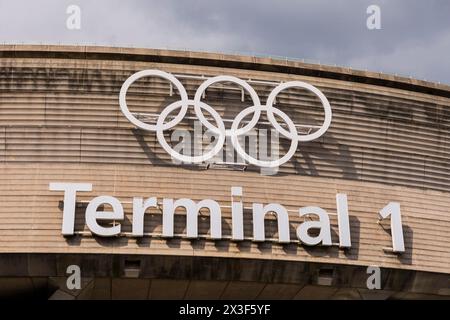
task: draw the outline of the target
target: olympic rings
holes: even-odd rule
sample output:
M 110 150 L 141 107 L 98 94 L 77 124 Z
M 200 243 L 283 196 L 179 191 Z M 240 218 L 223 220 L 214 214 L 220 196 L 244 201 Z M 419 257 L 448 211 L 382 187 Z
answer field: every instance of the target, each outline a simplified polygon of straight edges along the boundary
M 259 97 L 254 89 L 244 80 L 231 76 L 219 76 L 211 78 L 202 83 L 196 92 L 193 100 L 189 100 L 186 90 L 179 80 L 171 74 L 158 70 L 144 70 L 134 74 L 125 81 L 120 91 L 119 100 L 121 111 L 128 120 L 137 127 L 149 131 L 154 131 L 162 148 L 174 158 L 182 162 L 191 163 L 205 162 L 218 154 L 223 147 L 226 137 L 231 137 L 232 144 L 238 155 L 253 165 L 272 168 L 283 165 L 294 155 L 300 141 L 312 141 L 325 134 L 332 122 L 332 111 L 329 101 L 319 89 L 307 83 L 300 81 L 293 81 L 280 84 L 269 94 L 266 105 L 261 105 Z M 154 125 L 145 123 L 135 117 L 129 110 L 126 100 L 126 96 L 130 86 L 136 81 L 147 76 L 156 76 L 170 81 L 179 92 L 181 99 L 169 105 L 162 111 Z M 320 100 L 325 112 L 325 119 L 320 129 L 311 134 L 299 135 L 293 121 L 282 111 L 274 106 L 275 97 L 282 91 L 293 87 L 305 88 L 315 94 Z M 179 124 L 185 116 L 189 106 L 193 106 L 196 116 L 203 125 L 218 136 L 215 146 L 206 153 L 199 156 L 186 156 L 179 153 L 169 146 L 164 137 L 164 131 L 172 128 Z M 282 135 L 291 140 L 291 145 L 286 155 L 276 160 L 268 161 L 259 160 L 247 154 L 240 144 L 238 137 L 252 130 L 258 122 L 262 111 L 267 112 L 267 117 L 272 126 Z M 253 105 L 241 111 L 232 122 L 231 129 L 226 130 L 222 117 L 212 107 L 201 101 L 202 96 L 209 86 L 219 82 L 231 82 L 239 85 L 247 91 L 252 99 Z M 239 129 L 239 123 L 252 112 L 253 118 L 243 127 Z M 211 124 L 203 114 L 202 109 L 210 113 L 218 127 Z M 171 121 L 164 123 L 170 113 L 179 108 L 179 112 Z M 289 130 L 284 129 L 277 121 L 274 114 L 280 117 L 286 124 Z

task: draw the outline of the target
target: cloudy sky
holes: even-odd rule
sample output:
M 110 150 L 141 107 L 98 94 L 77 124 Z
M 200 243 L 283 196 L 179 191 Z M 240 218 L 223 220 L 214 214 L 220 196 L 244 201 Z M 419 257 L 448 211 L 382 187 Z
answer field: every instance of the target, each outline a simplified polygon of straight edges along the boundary
M 185 48 L 193 50 L 277 56 L 305 59 L 331 65 L 335 64 L 354 68 L 391 73 L 450 84 L 450 1 L 444 0 L 290 0 L 185 0 L 181 1 L 169 0 L 162 1 L 144 0 L 0 0 L 0 42 L 17 43 L 55 43 L 88 44 L 93 43 L 105 45 L 159 48 Z M 381 30 L 369 30 L 366 25 L 368 5 L 379 5 L 381 12 Z M 78 5 L 81 9 L 81 30 L 70 30 L 65 26 L 69 16 L 66 12 L 68 5 Z

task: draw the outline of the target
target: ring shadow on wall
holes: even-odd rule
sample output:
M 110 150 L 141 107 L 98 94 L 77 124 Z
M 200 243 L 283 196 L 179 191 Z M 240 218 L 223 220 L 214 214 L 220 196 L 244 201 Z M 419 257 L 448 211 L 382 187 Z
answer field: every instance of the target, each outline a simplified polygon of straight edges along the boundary
M 287 172 L 283 170 L 279 170 L 272 176 L 283 176 L 295 174 L 305 176 L 315 176 L 336 178 L 336 175 L 343 179 L 354 180 L 360 180 L 360 175 L 355 161 L 355 152 L 350 152 L 348 146 L 339 143 L 333 137 L 331 132 L 327 132 L 326 138 L 322 137 L 321 141 L 305 142 L 301 143 L 297 150 L 296 154 L 290 161 L 292 164 L 294 172 Z M 156 166 L 172 166 L 174 165 L 170 157 L 164 159 L 159 156 L 155 149 L 161 148 L 156 140 L 152 140 L 152 146 L 147 142 L 145 137 L 153 134 L 140 129 L 132 128 L 131 131 L 133 135 L 145 154 L 149 164 Z M 198 171 L 202 171 L 208 167 L 194 164 L 181 163 L 179 166 L 187 170 Z M 332 166 L 329 175 L 326 170 L 318 171 L 316 162 L 324 163 L 328 166 Z M 249 165 L 246 171 L 258 172 L 262 169 L 252 165 Z M 280 155 L 283 155 L 289 147 L 284 144 L 280 145 Z M 338 151 L 326 147 L 328 145 L 338 145 Z M 362 151 L 356 155 L 358 157 L 357 161 L 362 161 Z

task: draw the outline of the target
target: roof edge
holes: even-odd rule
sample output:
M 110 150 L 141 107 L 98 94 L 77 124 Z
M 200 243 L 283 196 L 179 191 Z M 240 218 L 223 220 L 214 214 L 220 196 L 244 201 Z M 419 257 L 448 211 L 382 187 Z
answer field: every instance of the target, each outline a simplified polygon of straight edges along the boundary
M 307 63 L 285 59 L 277 59 L 269 57 L 257 57 L 241 55 L 215 53 L 192 51 L 157 49 L 93 46 L 51 45 L 0 45 L 0 58 L 60 58 L 102 60 L 119 60 L 199 65 L 284 73 L 325 78 L 388 87 L 417 92 L 450 98 L 450 85 L 443 84 L 382 73 L 364 71 L 348 68 Z

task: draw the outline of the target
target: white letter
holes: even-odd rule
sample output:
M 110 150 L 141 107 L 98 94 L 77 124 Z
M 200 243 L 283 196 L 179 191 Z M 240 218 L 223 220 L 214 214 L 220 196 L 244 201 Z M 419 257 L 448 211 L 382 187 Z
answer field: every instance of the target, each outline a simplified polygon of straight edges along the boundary
M 393 252 L 405 252 L 403 233 L 402 223 L 401 216 L 400 204 L 396 202 L 391 202 L 379 212 L 381 219 L 388 218 L 386 217 L 391 216 L 391 232 L 393 248 Z
M 206 199 L 201 201 L 197 204 L 191 199 L 179 199 L 174 202 L 173 199 L 163 199 L 163 237 L 173 237 L 173 229 L 175 208 L 182 207 L 186 208 L 187 222 L 187 238 L 198 238 L 198 218 L 199 210 L 206 207 L 209 211 L 210 219 L 211 238 L 215 239 L 219 239 L 222 237 L 221 218 L 221 210 L 219 204 L 215 201 Z
M 347 194 L 337 194 L 336 197 L 337 208 L 338 226 L 339 230 L 340 248 L 347 248 L 351 247 L 351 237 L 349 223 L 348 205 L 347 198 Z
M 259 203 L 253 203 L 253 231 L 254 241 L 265 241 L 265 227 L 264 223 L 265 219 L 265 215 L 269 212 L 273 212 L 276 214 L 278 222 L 278 234 L 280 243 L 290 243 L 289 224 L 289 218 L 287 210 L 279 204 L 269 204 L 263 207 L 263 205 Z
M 109 196 L 99 196 L 101 197 L 94 198 L 89 204 L 86 210 L 86 223 L 90 230 L 95 234 L 102 236 L 113 236 L 119 234 L 121 229 L 121 225 L 119 224 L 112 227 L 103 227 L 98 224 L 96 220 L 122 220 L 124 217 L 123 208 L 119 200 L 113 197 Z M 112 206 L 112 211 L 97 211 L 98 207 L 103 204 L 108 204 Z
M 371 14 L 367 19 L 366 24 L 368 29 L 371 30 L 377 29 L 381 29 L 381 10 L 379 6 L 375 5 L 371 5 L 367 8 L 366 12 L 367 14 Z
M 144 204 L 142 198 L 133 198 L 133 221 L 132 232 L 134 236 L 141 237 L 143 236 L 144 226 L 144 218 L 145 212 L 148 208 L 153 207 L 157 207 L 157 198 L 156 199 L 155 197 L 147 199 Z
M 376 266 L 369 266 L 367 269 L 366 273 L 369 274 L 371 274 L 368 278 L 366 282 L 367 288 L 370 290 L 377 289 L 381 289 L 381 275 L 380 268 Z
M 85 192 L 92 191 L 92 184 L 86 183 L 50 183 L 49 188 L 50 191 L 65 191 L 64 198 L 63 218 L 62 227 L 62 235 L 73 235 L 74 233 L 75 208 L 76 202 L 76 191 L 83 191 Z
M 243 212 L 242 191 L 242 187 L 231 187 L 232 219 L 232 240 L 244 240 L 243 217 Z
M 174 213 L 175 209 L 173 205 L 173 199 L 163 199 L 163 217 L 162 236 L 165 237 L 173 237 L 174 235 Z
M 75 290 L 73 289 L 80 290 L 81 288 L 81 271 L 79 266 L 75 265 L 71 265 L 66 269 L 66 274 L 71 274 L 68 278 L 66 282 L 66 285 L 69 290 Z
M 300 217 L 310 214 L 314 214 L 319 217 L 319 221 L 306 221 L 301 224 L 297 229 L 297 236 L 301 242 L 311 246 L 316 245 L 322 242 L 322 245 L 327 246 L 332 245 L 331 238 L 330 224 L 329 217 L 326 211 L 321 208 L 317 207 L 305 207 L 299 209 Z M 308 229 L 320 229 L 320 234 L 316 237 L 311 237 L 308 233 Z
M 66 21 L 66 25 L 69 30 L 80 30 L 81 28 L 81 10 L 79 6 L 75 5 L 71 5 L 67 8 L 66 13 L 70 15 L 67 19 Z

